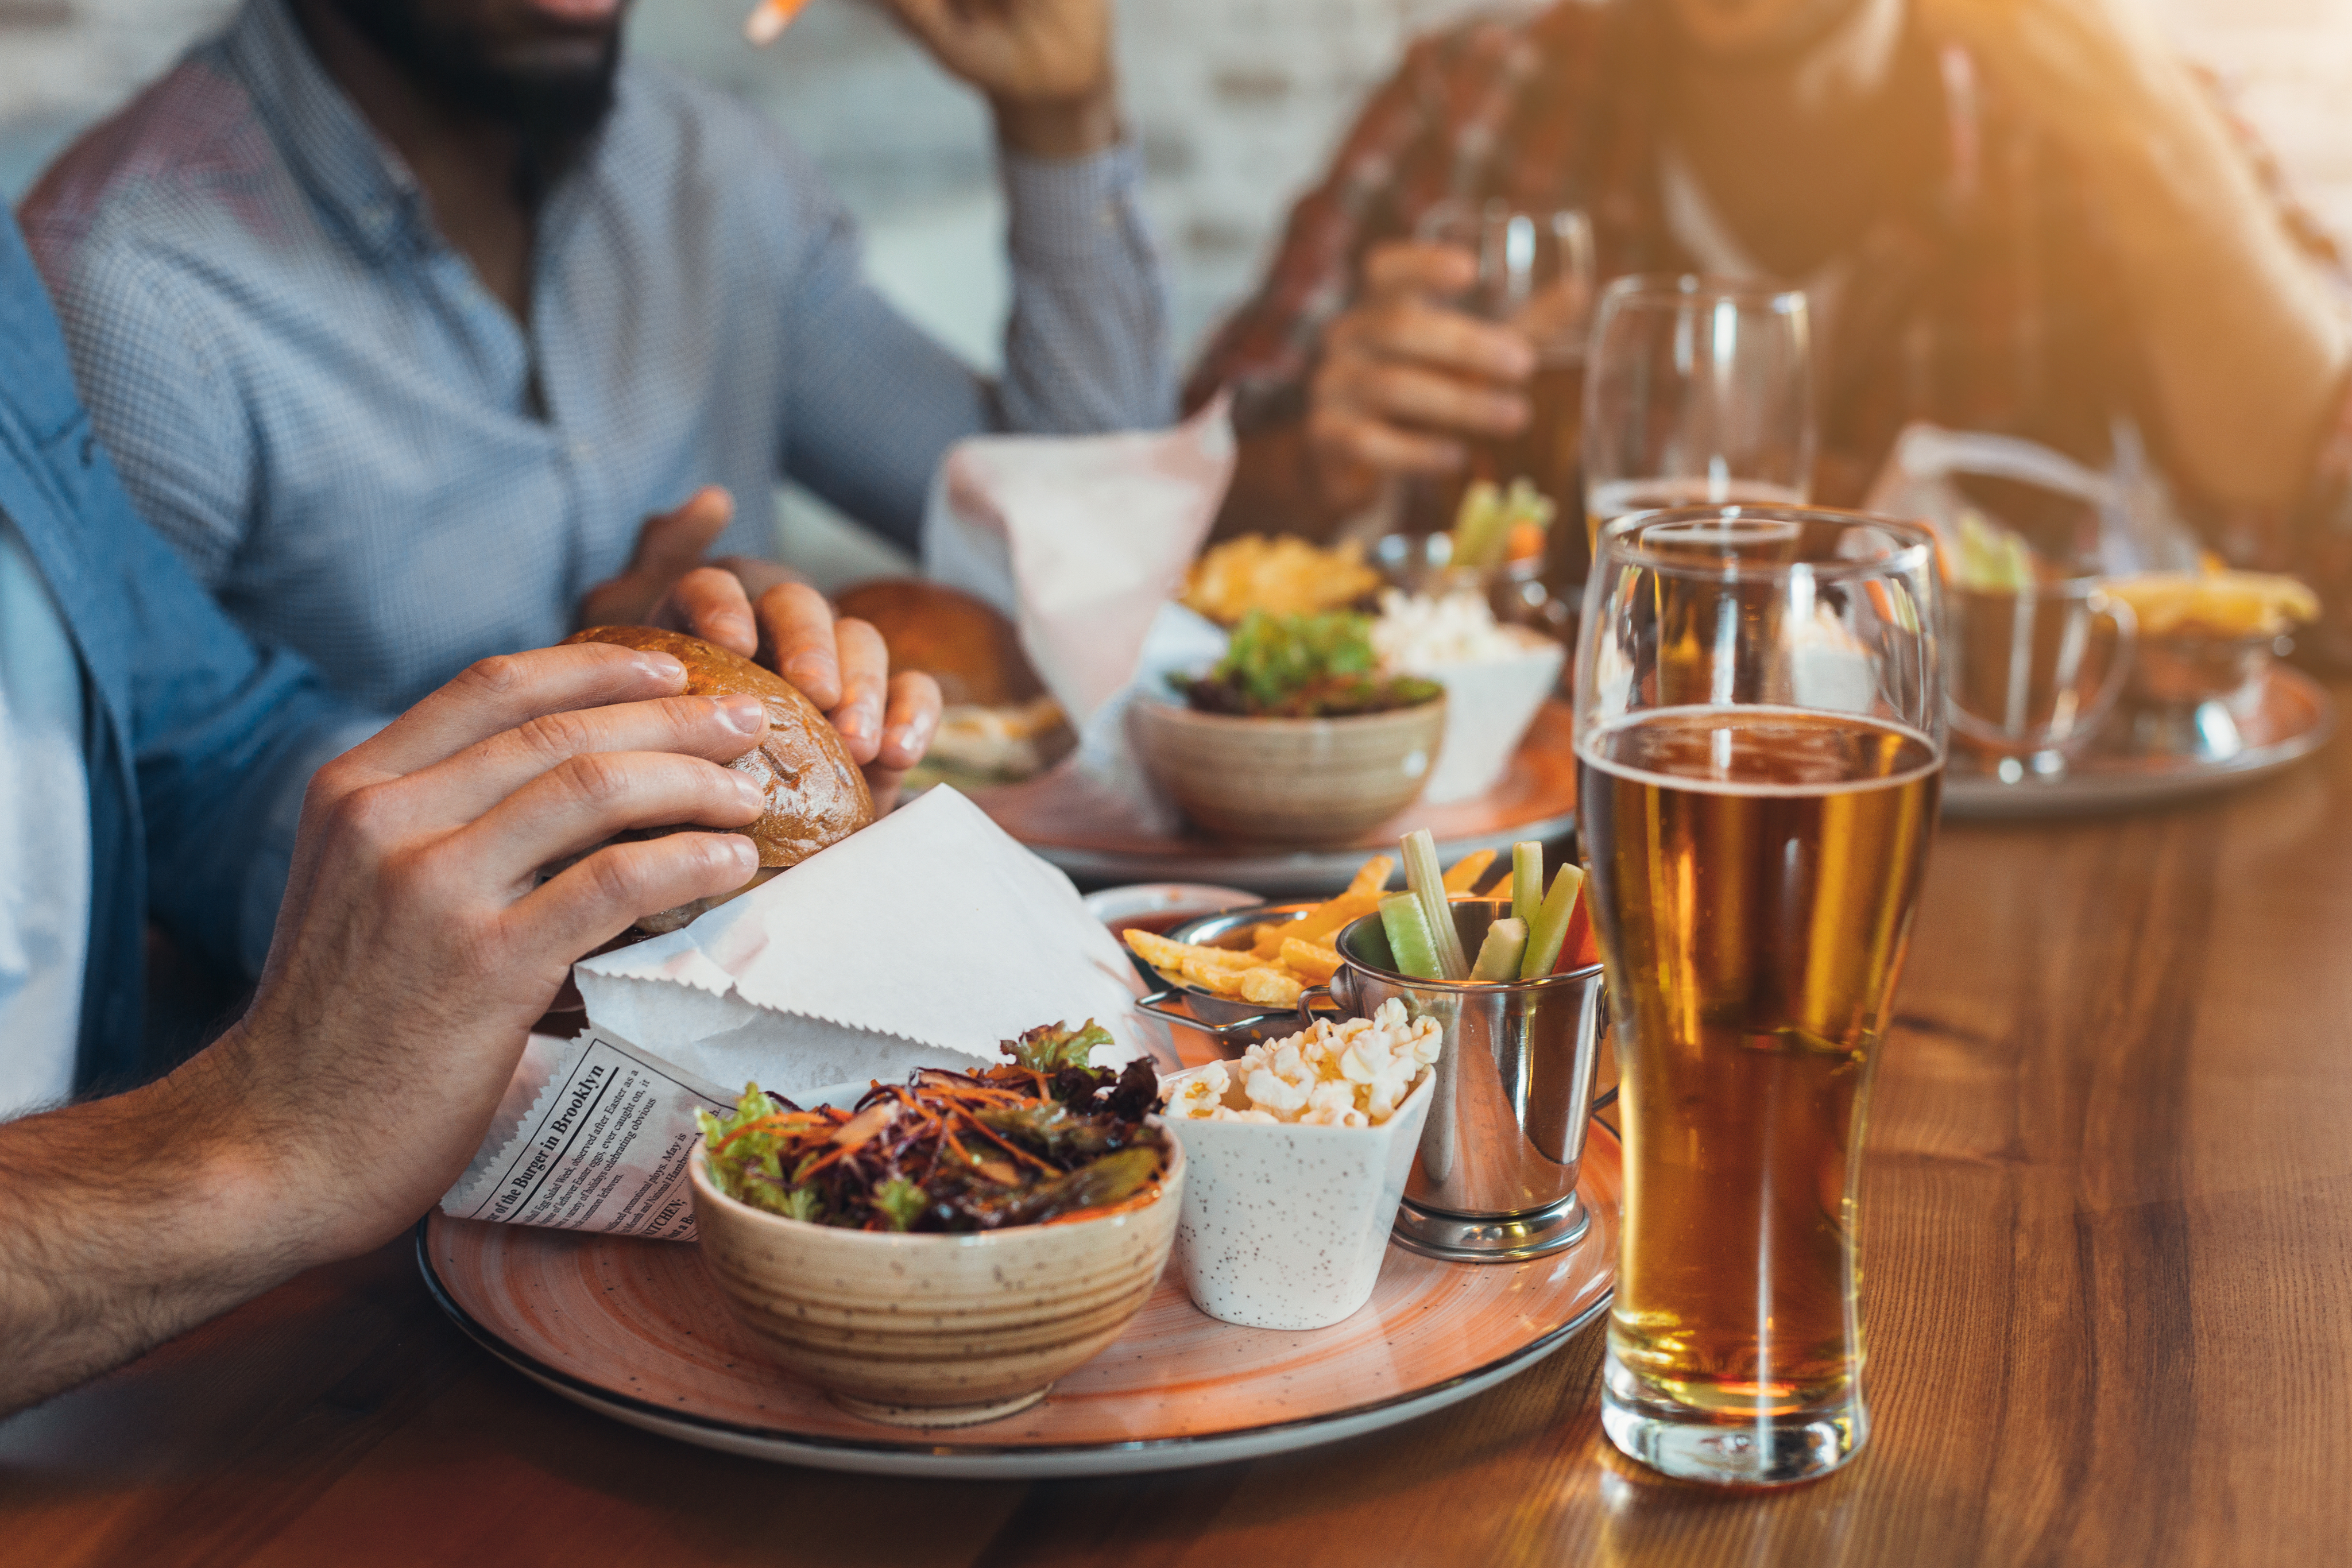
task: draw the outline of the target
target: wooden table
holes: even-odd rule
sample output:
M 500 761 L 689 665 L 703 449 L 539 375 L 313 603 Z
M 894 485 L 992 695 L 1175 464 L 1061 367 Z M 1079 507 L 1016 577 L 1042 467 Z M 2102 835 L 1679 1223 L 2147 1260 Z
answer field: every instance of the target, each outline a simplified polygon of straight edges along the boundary
M 2076 824 L 1948 827 L 1941 839 L 1871 1124 L 1864 1224 L 1874 1442 L 1843 1473 L 1771 1496 L 1724 1496 L 1662 1481 L 1615 1457 L 1597 1428 L 1598 1333 L 1486 1396 L 1389 1432 L 1300 1456 L 1152 1478 L 1040 1484 L 907 1483 L 769 1467 L 664 1441 L 571 1407 L 490 1360 L 440 1318 L 419 1285 L 406 1244 L 300 1280 L 121 1373 L 0 1426 L 0 1563 L 30 1564 L 718 1563 L 1214 1565 L 1589 1562 L 1614 1563 L 2317 1563 L 2352 1557 L 2352 745 L 2341 738 L 2314 764 L 2213 805 Z

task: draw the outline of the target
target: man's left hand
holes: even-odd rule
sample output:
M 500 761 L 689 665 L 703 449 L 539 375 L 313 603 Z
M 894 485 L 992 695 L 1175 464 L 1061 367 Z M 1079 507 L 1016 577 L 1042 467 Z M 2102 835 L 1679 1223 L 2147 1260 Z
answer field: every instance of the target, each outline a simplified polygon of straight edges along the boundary
M 655 611 L 652 623 L 684 631 L 767 665 L 784 676 L 831 719 L 854 760 L 864 768 L 878 811 L 888 810 L 905 772 L 921 758 L 939 723 L 942 697 L 930 675 L 911 672 L 890 675 L 888 651 L 877 629 L 861 619 L 835 619 L 826 599 L 805 582 L 781 581 L 758 595 L 755 610 L 740 565 L 730 570 L 709 566 L 686 574 Z
M 1108 0 L 886 0 L 890 9 L 945 68 L 990 97 L 1003 140 L 1015 151 L 1039 157 L 1064 158 L 1082 156 L 1111 144 L 1118 136 L 1110 44 L 1112 30 Z

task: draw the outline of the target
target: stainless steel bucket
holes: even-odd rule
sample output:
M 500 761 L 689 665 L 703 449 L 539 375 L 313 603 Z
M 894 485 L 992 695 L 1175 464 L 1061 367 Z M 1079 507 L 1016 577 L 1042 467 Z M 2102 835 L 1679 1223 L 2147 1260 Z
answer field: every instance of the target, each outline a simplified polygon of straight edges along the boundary
M 1344 964 L 1328 987 L 1334 1003 L 1348 1016 L 1369 1016 L 1391 998 L 1402 999 L 1410 1012 L 1438 1019 L 1446 1034 L 1429 1118 L 1394 1228 L 1394 1239 L 1411 1249 L 1451 1260 L 1517 1261 L 1564 1249 L 1582 1238 L 1590 1220 L 1575 1192 L 1591 1112 L 1606 1004 L 1600 965 L 1527 981 L 1479 984 L 1415 979 L 1396 972 L 1381 922 L 1373 915 L 1349 925 L 1336 941 Z M 1510 912 L 1503 900 L 1456 901 L 1451 907 L 1465 953 L 1475 954 L 1490 925 Z

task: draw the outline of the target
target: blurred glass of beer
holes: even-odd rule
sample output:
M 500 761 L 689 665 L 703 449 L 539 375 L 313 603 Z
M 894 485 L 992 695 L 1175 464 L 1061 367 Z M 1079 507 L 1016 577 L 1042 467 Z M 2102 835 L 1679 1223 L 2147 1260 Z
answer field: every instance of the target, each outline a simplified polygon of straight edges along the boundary
M 1803 292 L 1685 275 L 1636 275 L 1615 279 L 1602 292 L 1592 320 L 1583 435 L 1588 542 L 1596 541 L 1608 521 L 1635 511 L 1702 504 L 1747 503 L 1803 504 L 1809 497 L 1816 438 L 1810 384 L 1810 321 Z
M 1626 1162 L 1625 1213 L 1604 1383 L 1604 1428 L 1627 1454 L 1678 1477 L 1752 1485 L 1801 1479 L 1843 1464 L 1865 1440 L 1857 1231 L 1860 1155 L 1868 1092 L 1933 833 L 1944 748 L 1944 701 L 1932 550 L 1920 529 L 1857 514 L 1776 507 L 1715 507 L 1629 516 L 1605 530 L 1588 593 L 1576 684 L 1580 830 L 1621 1068 Z

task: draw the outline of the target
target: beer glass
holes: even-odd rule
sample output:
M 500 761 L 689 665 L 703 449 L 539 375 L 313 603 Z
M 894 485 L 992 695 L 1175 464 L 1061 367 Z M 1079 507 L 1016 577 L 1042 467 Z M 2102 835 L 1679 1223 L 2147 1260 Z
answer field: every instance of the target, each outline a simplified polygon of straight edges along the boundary
M 1860 513 L 1743 504 L 1633 514 L 1607 526 L 1588 582 L 1574 683 L 1580 838 L 1620 1068 L 1625 1180 L 1620 1263 L 1604 1371 L 1603 1428 L 1624 1453 L 1675 1477 L 1750 1486 L 1799 1480 L 1836 1468 L 1865 1441 L 1857 1223 L 1859 1163 L 1868 1094 L 1933 833 L 1946 745 L 1946 691 L 1934 548 L 1924 528 Z
M 1732 501 L 1801 503 L 1809 498 L 1815 443 L 1809 363 L 1809 319 L 1802 292 L 1690 276 L 1646 275 L 1617 278 L 1603 290 L 1593 319 L 1585 395 L 1584 473 L 1589 541 L 1616 516 L 1659 507 Z
M 1465 476 L 1452 480 L 1415 480 L 1408 488 L 1403 522 L 1408 533 L 1441 532 L 1452 527 L 1463 491 L 1470 480 L 1485 479 L 1505 487 L 1522 477 L 1567 513 L 1579 505 L 1585 356 L 1594 287 L 1594 236 L 1585 213 L 1572 209 L 1523 209 L 1498 199 L 1484 202 L 1447 201 L 1432 207 L 1414 228 L 1417 240 L 1456 246 L 1477 258 L 1477 277 L 1468 292 L 1451 302 L 1469 314 L 1517 327 L 1536 348 L 1537 366 L 1525 390 L 1529 405 L 1528 422 L 1516 436 L 1472 439 Z

